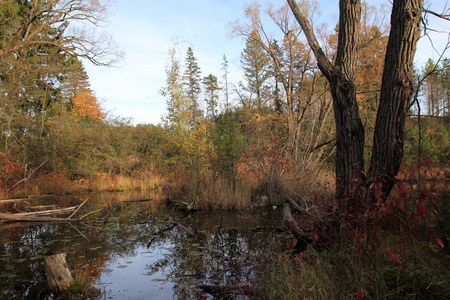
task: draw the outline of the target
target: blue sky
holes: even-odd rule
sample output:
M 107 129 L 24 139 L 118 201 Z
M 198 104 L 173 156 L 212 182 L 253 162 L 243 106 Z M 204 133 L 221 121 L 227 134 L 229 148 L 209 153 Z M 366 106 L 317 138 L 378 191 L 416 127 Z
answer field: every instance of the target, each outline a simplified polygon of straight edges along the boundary
M 229 23 L 239 19 L 244 20 L 243 14 L 246 1 L 232 0 L 225 1 L 213 0 L 116 0 L 112 7 L 108 24 L 101 29 L 111 34 L 116 42 L 125 51 L 125 58 L 118 68 L 98 67 L 85 63 L 92 88 L 105 109 L 115 115 L 134 119 L 132 123 L 159 123 L 166 110 L 165 99 L 159 95 L 159 90 L 164 86 L 165 76 L 165 64 L 168 57 L 168 52 L 174 38 L 181 42 L 181 48 L 192 47 L 203 76 L 213 74 L 220 78 L 222 58 L 225 54 L 229 63 L 231 81 L 237 83 L 240 79 L 239 61 L 245 42 L 239 38 L 230 39 Z M 320 22 L 330 22 L 332 28 L 338 19 L 338 0 L 319 0 L 321 15 Z M 437 57 L 425 39 L 419 45 L 416 61 L 421 64 L 430 57 Z M 447 40 L 448 34 L 440 34 L 435 47 L 442 48 Z M 272 0 L 268 2 L 278 5 L 284 4 L 285 0 Z M 450 26 L 436 26 L 442 31 L 450 32 Z M 387 2 L 380 0 L 368 1 L 374 4 Z M 260 1 L 261 5 L 265 5 L 267 1 Z M 184 60 L 185 50 L 180 57 Z

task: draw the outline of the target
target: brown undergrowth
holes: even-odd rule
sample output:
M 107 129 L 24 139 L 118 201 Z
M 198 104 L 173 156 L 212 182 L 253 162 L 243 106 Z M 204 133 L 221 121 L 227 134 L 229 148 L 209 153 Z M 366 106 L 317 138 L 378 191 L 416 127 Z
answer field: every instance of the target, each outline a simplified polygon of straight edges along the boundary
M 347 213 L 338 214 L 334 213 L 326 214 L 332 208 L 338 206 L 331 197 L 322 202 L 316 202 L 312 205 L 321 213 L 321 217 L 325 224 L 313 227 L 314 242 L 304 249 L 296 252 L 276 250 L 267 256 L 259 275 L 259 285 L 264 287 L 263 295 L 265 299 L 341 299 L 346 298 L 369 299 L 445 299 L 450 293 L 450 244 L 450 219 L 448 179 L 443 168 L 433 167 L 430 161 L 424 161 L 415 165 L 405 166 L 397 179 L 397 184 L 389 197 L 384 197 L 374 190 L 375 204 L 368 205 L 363 216 Z M 297 220 L 301 226 L 303 217 Z

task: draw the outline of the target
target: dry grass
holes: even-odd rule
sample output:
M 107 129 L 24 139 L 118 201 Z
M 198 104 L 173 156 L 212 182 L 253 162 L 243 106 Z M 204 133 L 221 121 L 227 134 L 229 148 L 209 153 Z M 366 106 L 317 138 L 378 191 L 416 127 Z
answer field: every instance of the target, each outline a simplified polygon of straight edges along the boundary
M 204 180 L 201 188 L 198 201 L 199 206 L 208 210 L 220 210 L 218 209 L 229 210 L 236 209 L 241 210 L 251 208 L 251 194 L 254 184 L 251 178 L 240 178 L 236 180 L 236 186 L 234 187 L 228 180 L 221 178 L 213 178 L 212 176 Z
M 82 178 L 75 180 L 70 180 L 64 173 L 60 172 L 43 173 L 27 182 L 26 184 L 22 185 L 8 195 L 10 197 L 19 197 L 31 195 L 66 194 L 82 193 L 95 191 L 98 192 L 137 191 L 141 191 L 160 190 L 165 180 L 156 172 L 151 170 L 141 170 L 130 175 L 109 175 L 105 173 L 99 173 L 91 178 Z

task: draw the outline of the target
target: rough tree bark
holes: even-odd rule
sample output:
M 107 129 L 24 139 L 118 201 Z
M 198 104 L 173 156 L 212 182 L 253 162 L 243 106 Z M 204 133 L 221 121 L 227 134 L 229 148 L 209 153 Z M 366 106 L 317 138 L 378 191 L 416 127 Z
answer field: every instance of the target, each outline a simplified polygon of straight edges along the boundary
M 338 47 L 334 64 L 331 63 L 319 45 L 313 30 L 307 18 L 299 8 L 295 0 L 287 0 L 294 15 L 301 26 L 317 60 L 319 68 L 329 82 L 332 94 L 336 128 L 336 199 L 354 200 L 348 195 L 364 180 L 364 140 L 365 134 L 363 125 L 360 118 L 356 95 L 355 74 L 361 14 L 361 2 L 357 0 L 341 0 L 339 5 L 340 9 L 340 15 Z M 351 200 L 347 205 L 354 205 Z
M 339 37 L 335 65 L 330 62 L 321 49 L 307 18 L 299 8 L 295 0 L 287 0 L 295 17 L 304 31 L 309 44 L 315 55 L 320 69 L 330 83 L 335 113 L 337 151 L 336 156 L 336 198 L 351 200 L 343 203 L 350 205 L 360 205 L 358 192 L 352 195 L 352 191 L 363 190 L 358 187 L 364 187 L 367 192 L 373 182 L 383 182 L 383 193 L 388 196 L 395 182 L 395 177 L 399 170 L 403 156 L 404 133 L 407 105 L 413 94 L 413 79 L 412 75 L 414 54 L 420 33 L 423 0 L 394 0 L 391 17 L 391 30 L 385 60 L 380 99 L 375 128 L 371 163 L 366 177 L 364 171 L 363 151 L 364 147 L 364 129 L 360 120 L 358 106 L 356 100 L 356 89 L 354 84 L 356 55 L 359 27 L 361 16 L 361 0 L 339 0 Z M 370 193 L 365 199 L 371 201 Z
M 405 121 L 408 109 L 408 103 L 413 95 L 414 86 L 413 67 L 413 61 L 417 42 L 420 36 L 423 0 L 398 0 L 393 2 L 391 21 L 391 29 L 386 53 L 379 106 L 376 119 L 371 162 L 368 174 L 367 187 L 376 182 L 383 182 L 383 192 L 387 196 L 393 187 L 403 158 L 404 136 Z

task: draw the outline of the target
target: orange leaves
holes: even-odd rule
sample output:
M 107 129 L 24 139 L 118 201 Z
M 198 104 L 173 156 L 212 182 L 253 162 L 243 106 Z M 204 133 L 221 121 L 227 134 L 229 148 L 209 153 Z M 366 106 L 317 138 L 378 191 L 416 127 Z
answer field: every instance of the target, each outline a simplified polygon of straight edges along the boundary
M 96 121 L 100 121 L 104 119 L 104 114 L 97 99 L 91 92 L 87 90 L 83 90 L 83 91 L 75 96 L 72 100 L 72 113 L 78 120 L 88 119 Z

